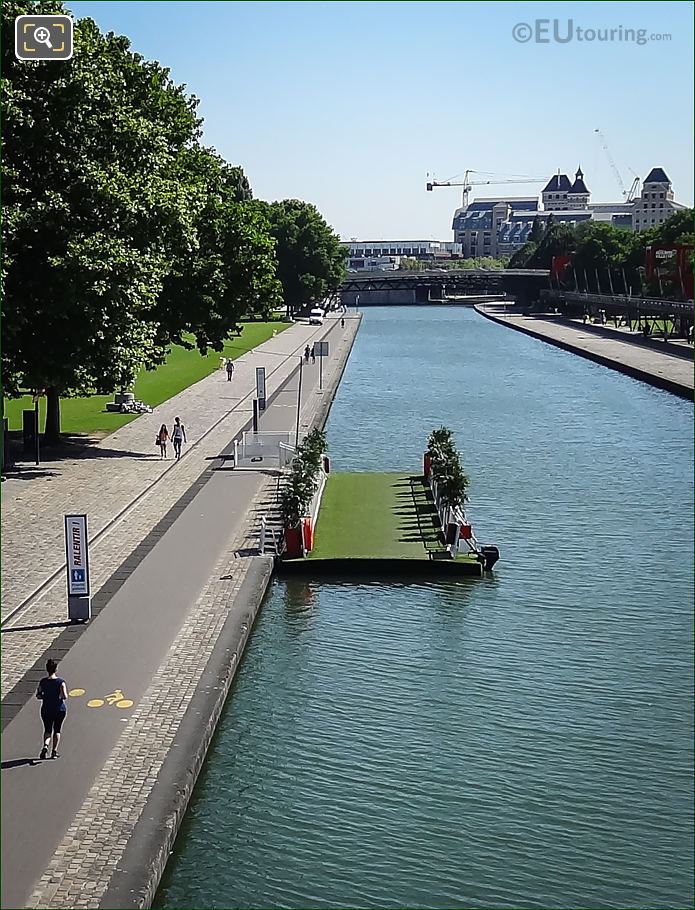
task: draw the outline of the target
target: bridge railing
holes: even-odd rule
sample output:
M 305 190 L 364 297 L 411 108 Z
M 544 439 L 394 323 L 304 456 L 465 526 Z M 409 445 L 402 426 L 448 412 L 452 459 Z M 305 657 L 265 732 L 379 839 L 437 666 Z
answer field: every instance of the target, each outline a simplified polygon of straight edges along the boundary
M 693 311 L 693 301 L 675 301 L 656 298 L 649 298 L 626 295 L 608 295 L 577 291 L 549 290 L 542 290 L 540 295 L 541 300 L 556 301 L 594 305 L 600 307 L 616 307 L 622 310 L 628 309 L 633 311 L 650 312 L 669 314 L 687 314 Z

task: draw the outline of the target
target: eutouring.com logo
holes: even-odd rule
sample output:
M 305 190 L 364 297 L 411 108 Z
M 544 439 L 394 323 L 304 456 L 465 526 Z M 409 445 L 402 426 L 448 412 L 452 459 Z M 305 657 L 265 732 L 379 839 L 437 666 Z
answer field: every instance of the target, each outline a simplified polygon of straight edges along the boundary
M 573 19 L 537 19 L 530 22 L 519 22 L 512 28 L 512 36 L 517 43 L 558 44 L 566 44 L 574 42 L 587 43 L 631 43 L 642 46 L 650 42 L 667 42 L 671 40 L 671 33 L 651 33 L 646 29 L 641 29 L 621 26 L 613 27 L 586 27 L 576 24 Z

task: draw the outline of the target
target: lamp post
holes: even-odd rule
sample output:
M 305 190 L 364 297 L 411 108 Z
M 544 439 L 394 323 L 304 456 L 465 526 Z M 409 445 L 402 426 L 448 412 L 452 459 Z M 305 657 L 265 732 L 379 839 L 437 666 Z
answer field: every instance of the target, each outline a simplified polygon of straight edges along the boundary
M 300 354 L 299 365 L 299 371 L 298 394 L 297 404 L 296 427 L 296 431 L 295 448 L 297 448 L 299 444 L 300 415 L 301 405 L 302 372 L 303 368 L 303 358 Z

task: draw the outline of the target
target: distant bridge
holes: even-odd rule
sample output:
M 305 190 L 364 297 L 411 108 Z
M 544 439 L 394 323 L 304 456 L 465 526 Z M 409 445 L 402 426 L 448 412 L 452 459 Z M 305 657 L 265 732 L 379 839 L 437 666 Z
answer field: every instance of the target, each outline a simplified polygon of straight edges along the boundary
M 549 288 L 549 270 L 467 269 L 442 270 L 433 269 L 420 271 L 401 270 L 348 273 L 340 287 L 342 302 L 347 305 L 356 305 L 358 295 L 360 305 L 440 302 L 448 297 L 488 294 L 505 294 L 513 297 L 523 303 L 538 299 L 541 290 Z

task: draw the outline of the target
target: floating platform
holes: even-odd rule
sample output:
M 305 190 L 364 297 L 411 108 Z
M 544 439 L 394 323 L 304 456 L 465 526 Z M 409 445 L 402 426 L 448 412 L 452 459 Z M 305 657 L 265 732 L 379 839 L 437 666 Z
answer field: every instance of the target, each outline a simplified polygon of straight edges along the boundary
M 282 573 L 310 576 L 427 576 L 432 577 L 483 576 L 483 566 L 475 554 L 460 554 L 453 560 L 446 547 L 437 512 L 429 486 L 422 477 L 403 473 L 337 473 L 328 475 L 314 537 L 314 550 L 303 558 L 279 560 L 278 569 Z

